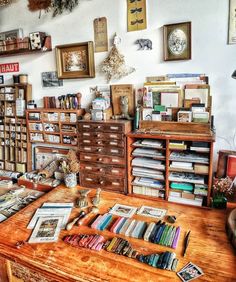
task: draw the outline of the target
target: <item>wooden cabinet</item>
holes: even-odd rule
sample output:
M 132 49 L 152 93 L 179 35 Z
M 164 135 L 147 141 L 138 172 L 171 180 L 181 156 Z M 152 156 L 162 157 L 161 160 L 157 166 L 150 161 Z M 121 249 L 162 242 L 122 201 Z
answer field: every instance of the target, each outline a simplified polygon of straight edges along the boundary
M 214 135 L 208 135 L 202 136 L 186 134 L 181 135 L 167 134 L 154 134 L 130 133 L 127 140 L 128 150 L 128 193 L 132 195 L 143 197 L 152 197 L 185 204 L 200 206 L 209 206 L 210 202 L 212 181 L 213 149 Z
M 0 85 L 0 169 L 12 171 L 17 171 L 23 173 L 27 171 L 27 157 L 28 153 L 31 149 L 30 144 L 27 143 L 28 138 L 26 125 L 25 110 L 27 102 L 32 99 L 32 86 L 29 84 L 14 84 L 12 85 Z
M 80 182 L 81 186 L 91 188 L 97 188 L 99 187 L 103 189 L 123 193 L 127 193 L 126 152 L 126 139 L 125 134 L 131 131 L 131 121 L 110 121 L 104 122 L 84 121 L 80 121 L 78 126 L 79 128 L 79 144 L 81 168 L 80 175 Z

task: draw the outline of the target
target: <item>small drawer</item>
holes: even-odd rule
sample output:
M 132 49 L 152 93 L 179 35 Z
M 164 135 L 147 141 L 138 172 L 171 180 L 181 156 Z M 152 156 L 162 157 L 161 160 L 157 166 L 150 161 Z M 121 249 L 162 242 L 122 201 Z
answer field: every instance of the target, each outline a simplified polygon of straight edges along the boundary
M 93 162 L 101 164 L 118 165 L 125 165 L 125 159 L 120 157 L 112 156 L 108 156 L 96 154 L 92 154 L 81 152 L 80 155 L 80 160 L 83 161 Z
M 113 132 L 122 133 L 123 131 L 123 125 L 121 124 L 111 124 L 103 126 L 105 127 L 105 131 L 108 132 Z
M 98 139 L 92 138 L 94 139 L 84 138 L 80 138 L 79 145 L 80 143 L 80 146 L 88 145 L 99 146 L 103 146 L 118 147 L 123 148 L 125 143 L 123 140 L 108 140 Z
M 81 172 L 80 175 L 80 185 L 84 187 L 91 188 L 96 188 L 100 187 L 102 189 L 111 191 L 116 192 L 125 193 L 125 180 L 122 178 L 114 178 L 102 176 L 97 176 L 93 174 L 90 174 Z
M 125 168 L 121 167 L 109 166 L 100 164 L 96 164 L 92 163 L 81 162 L 80 167 L 81 172 L 87 173 L 91 173 L 98 174 L 102 176 L 108 176 L 121 177 L 125 177 L 126 172 Z

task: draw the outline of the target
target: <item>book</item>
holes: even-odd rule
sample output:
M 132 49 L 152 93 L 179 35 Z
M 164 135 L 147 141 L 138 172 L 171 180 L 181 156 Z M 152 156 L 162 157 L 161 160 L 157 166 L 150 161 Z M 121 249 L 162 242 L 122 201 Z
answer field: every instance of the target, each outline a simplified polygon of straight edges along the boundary
M 58 239 L 62 224 L 63 218 L 64 217 L 41 217 L 43 218 L 39 218 L 30 238 L 28 242 L 31 243 L 39 243 L 52 242 L 56 242 Z
M 228 176 L 232 178 L 236 177 L 236 156 L 234 155 L 230 155 L 228 156 L 227 165 L 227 169 L 226 173 L 227 175 Z
M 202 173 L 207 174 L 209 171 L 209 167 L 208 165 L 198 164 L 194 164 L 194 172 L 196 173 L 200 173 L 200 174 Z
M 149 187 L 160 189 L 163 189 L 164 188 L 164 184 L 161 181 L 152 179 L 153 178 L 141 177 L 135 177 L 134 182 L 133 180 L 132 184 L 137 185 Z
M 194 188 L 192 184 L 188 183 L 180 183 L 173 182 L 170 184 L 170 188 L 179 190 L 190 191 L 190 192 L 193 191 Z
M 170 156 L 170 160 L 173 161 L 183 161 L 187 162 L 202 163 L 208 164 L 209 162 L 209 158 L 210 157 L 199 154 L 190 152 L 171 152 Z
M 197 199 L 195 198 L 194 200 L 190 199 L 183 198 L 181 197 L 182 198 L 179 197 L 169 196 L 168 199 L 169 202 L 173 202 L 178 203 L 191 205 L 198 206 L 202 206 L 203 199 L 197 198 Z
M 165 169 L 165 165 L 161 162 L 163 161 L 155 160 L 145 157 L 135 157 L 132 161 L 132 165 L 135 166 L 137 166 L 147 168 L 158 169 L 163 170 Z
M 204 177 L 199 175 L 194 174 L 190 173 L 172 172 L 169 175 L 169 180 L 174 182 L 176 181 L 189 183 L 198 184 L 204 184 Z

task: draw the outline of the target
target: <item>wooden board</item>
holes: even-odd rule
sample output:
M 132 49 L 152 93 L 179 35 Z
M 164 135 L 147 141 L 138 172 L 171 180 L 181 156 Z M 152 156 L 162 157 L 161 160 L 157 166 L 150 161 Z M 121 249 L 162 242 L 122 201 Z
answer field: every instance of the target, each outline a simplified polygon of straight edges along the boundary
M 121 114 L 120 105 L 120 97 L 122 96 L 126 96 L 128 97 L 129 105 L 128 109 L 129 113 L 129 115 L 134 116 L 135 109 L 134 108 L 134 94 L 133 85 L 131 84 L 121 84 L 119 85 L 112 85 L 111 88 L 112 95 L 113 113 L 114 115 L 118 115 Z
M 108 231 L 96 231 L 85 226 L 75 227 L 70 231 L 61 231 L 59 239 L 57 243 L 34 244 L 27 244 L 19 250 L 15 246 L 16 242 L 28 239 L 31 233 L 26 227 L 36 208 L 40 207 L 44 202 L 66 202 L 75 201 L 78 196 L 78 190 L 59 187 L 45 195 L 17 214 L 5 222 L 1 224 L 0 233 L 0 256 L 4 258 L 17 262 L 44 276 L 58 282 L 73 282 L 78 281 L 85 282 L 97 282 L 106 281 L 121 282 L 125 281 L 136 282 L 140 282 L 147 281 L 151 282 L 162 281 L 180 281 L 175 272 L 168 271 L 154 268 L 129 258 L 109 253 L 103 250 L 98 252 L 81 248 L 75 248 L 65 244 L 62 240 L 64 236 L 71 234 L 88 233 L 92 234 L 97 233 L 103 234 L 106 238 L 110 238 L 115 235 Z M 147 200 L 135 198 L 108 192 L 102 191 L 101 196 L 101 201 L 99 207 L 100 213 L 104 213 L 116 203 L 139 207 L 144 205 L 168 209 L 168 215 L 175 215 L 177 218 L 177 225 L 181 225 L 181 231 L 179 244 L 175 252 L 180 261 L 177 270 L 181 269 L 184 265 L 190 261 L 196 264 L 203 269 L 204 275 L 197 280 L 200 281 L 215 281 L 226 282 L 235 281 L 236 274 L 235 261 L 235 255 L 233 249 L 229 243 L 225 230 L 226 212 L 221 210 L 212 210 L 202 209 L 151 200 Z M 173 249 L 140 240 L 126 237 L 139 252 L 148 254 L 156 252 L 160 252 Z M 184 237 L 189 228 L 191 230 L 190 243 L 185 257 L 183 257 Z M 141 220 L 152 221 L 152 219 L 135 215 L 134 217 Z M 77 216 L 80 210 L 74 208 L 71 217 Z M 91 189 L 89 196 L 92 198 L 95 194 L 95 190 Z
M 128 31 L 133 31 L 142 30 L 147 28 L 146 11 L 146 0 L 127 0 L 127 27 Z
M 103 18 L 98 18 L 94 19 L 94 36 L 95 48 L 95 52 L 103 52 L 108 51 L 108 45 L 107 26 L 107 21 L 106 17 L 101 17 Z

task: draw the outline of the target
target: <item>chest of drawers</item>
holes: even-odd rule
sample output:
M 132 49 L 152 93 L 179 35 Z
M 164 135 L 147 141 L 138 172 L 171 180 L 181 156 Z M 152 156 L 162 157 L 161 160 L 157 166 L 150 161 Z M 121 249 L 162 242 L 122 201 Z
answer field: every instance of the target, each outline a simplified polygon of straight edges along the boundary
M 131 121 L 108 121 L 104 122 L 86 121 L 79 121 L 79 139 L 80 161 L 81 166 L 80 173 L 80 185 L 89 188 L 96 188 L 100 187 L 102 189 L 127 194 L 127 174 L 126 165 L 127 161 L 126 146 L 126 133 L 131 131 Z

